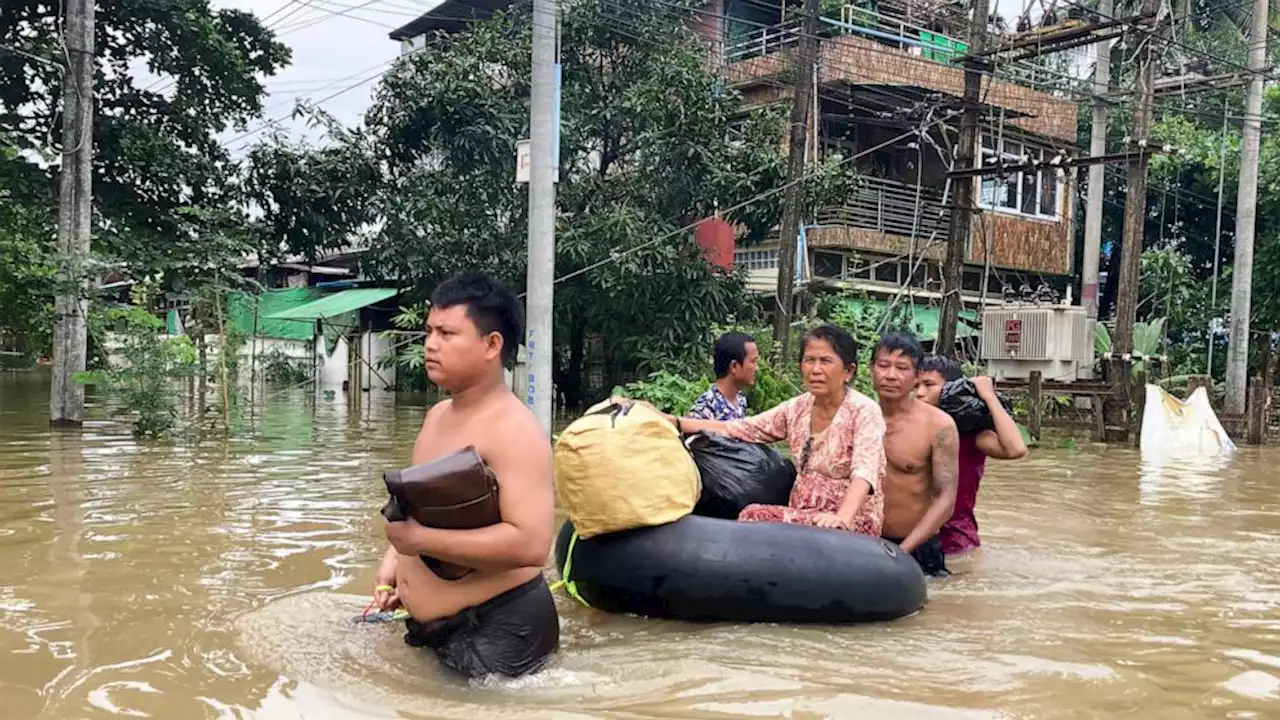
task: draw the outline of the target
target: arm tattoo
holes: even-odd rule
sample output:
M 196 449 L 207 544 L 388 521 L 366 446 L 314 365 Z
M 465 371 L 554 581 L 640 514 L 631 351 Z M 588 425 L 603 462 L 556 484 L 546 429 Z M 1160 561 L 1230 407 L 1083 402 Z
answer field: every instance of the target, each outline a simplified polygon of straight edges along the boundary
M 933 486 L 936 494 L 940 495 L 947 490 L 954 490 L 958 485 L 958 440 L 955 426 L 949 424 L 936 432 L 934 438 L 931 457 Z

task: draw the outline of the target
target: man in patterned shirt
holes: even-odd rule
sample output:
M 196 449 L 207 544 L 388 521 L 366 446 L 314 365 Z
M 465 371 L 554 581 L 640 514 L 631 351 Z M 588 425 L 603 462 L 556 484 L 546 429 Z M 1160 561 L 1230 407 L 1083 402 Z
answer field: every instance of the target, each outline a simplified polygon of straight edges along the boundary
M 723 335 L 717 340 L 714 350 L 714 369 L 718 379 L 695 402 L 685 417 L 723 421 L 740 419 L 746 416 L 747 402 L 741 391 L 755 383 L 759 354 L 757 344 L 751 336 L 741 333 L 731 332 Z

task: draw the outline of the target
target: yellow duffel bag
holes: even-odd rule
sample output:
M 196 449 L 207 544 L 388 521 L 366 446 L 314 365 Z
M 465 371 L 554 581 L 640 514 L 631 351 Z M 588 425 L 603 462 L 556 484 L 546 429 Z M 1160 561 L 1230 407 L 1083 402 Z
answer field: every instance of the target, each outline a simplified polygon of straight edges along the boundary
M 673 522 L 691 513 L 699 498 L 701 490 L 700 476 L 674 425 L 650 407 L 636 404 L 623 408 L 608 400 L 592 407 L 562 432 L 555 448 L 555 482 L 559 504 L 564 507 L 580 538 Z

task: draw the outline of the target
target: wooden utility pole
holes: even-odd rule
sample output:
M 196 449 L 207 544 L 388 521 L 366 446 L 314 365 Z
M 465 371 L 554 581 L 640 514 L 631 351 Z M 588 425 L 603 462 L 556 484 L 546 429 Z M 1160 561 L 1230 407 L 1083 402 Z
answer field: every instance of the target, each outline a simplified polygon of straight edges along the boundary
M 803 16 L 796 59 L 796 77 L 793 92 L 793 104 L 789 129 L 789 164 L 779 236 L 780 241 L 777 285 L 777 308 L 775 313 L 774 334 L 784 357 L 789 351 L 789 332 L 794 305 L 794 279 L 796 264 L 796 249 L 803 207 L 803 182 L 808 136 L 810 104 L 815 75 L 818 43 L 818 0 L 804 0 L 802 8 Z
M 90 245 L 93 139 L 94 26 L 95 18 L 94 0 L 68 0 L 66 6 L 64 40 L 69 64 L 63 79 L 63 120 L 58 232 L 59 262 L 57 280 L 50 417 L 52 424 L 59 426 L 80 426 L 84 416 L 84 387 L 75 381 L 75 375 L 86 369 L 88 296 L 87 263 Z
M 1097 319 L 1098 279 L 1101 245 L 1103 206 L 1105 186 L 1105 165 L 1100 164 L 1089 167 L 1089 181 L 1085 223 L 1082 289 L 1082 301 L 1089 319 Z M 1093 100 L 1090 156 L 1105 155 L 1106 145 L 1109 103 L 1105 96 L 1109 93 L 1111 41 L 1105 40 L 1095 45 L 1095 64 L 1093 82 L 1094 102 Z M 1108 18 L 1113 14 L 1114 0 L 1100 0 L 1098 12 L 1101 17 Z
M 1268 0 L 1255 0 L 1249 39 L 1248 62 L 1250 73 L 1243 126 L 1238 188 L 1234 260 L 1233 267 L 1226 382 L 1225 412 L 1231 414 L 1244 413 L 1246 406 L 1247 376 L 1251 307 L 1251 298 L 1258 172 L 1259 168 L 1263 84 L 1266 60 L 1269 7 Z
M 948 242 L 943 275 L 943 297 L 935 353 L 954 357 L 958 322 L 962 301 L 961 293 L 963 264 L 971 233 L 974 201 L 974 177 L 965 177 L 956 182 L 955 204 L 951 212 Z M 963 113 L 955 163 L 963 170 L 974 169 L 979 126 L 982 75 L 978 65 L 986 61 L 970 57 L 966 63 Z M 968 55 L 985 53 L 988 21 L 988 0 L 974 0 Z
M 1115 329 L 1112 335 L 1112 357 L 1109 364 L 1112 389 L 1112 425 L 1123 425 L 1120 408 L 1127 408 L 1130 388 L 1129 372 L 1140 287 L 1140 257 L 1142 252 L 1146 214 L 1147 170 L 1150 154 L 1145 151 L 1152 120 L 1159 34 L 1164 21 L 1159 16 L 1161 0 L 1143 0 L 1143 14 L 1152 25 L 1140 41 L 1141 51 L 1135 89 L 1136 104 L 1131 135 L 1132 149 L 1137 151 L 1129 162 L 1127 181 L 1116 311 Z

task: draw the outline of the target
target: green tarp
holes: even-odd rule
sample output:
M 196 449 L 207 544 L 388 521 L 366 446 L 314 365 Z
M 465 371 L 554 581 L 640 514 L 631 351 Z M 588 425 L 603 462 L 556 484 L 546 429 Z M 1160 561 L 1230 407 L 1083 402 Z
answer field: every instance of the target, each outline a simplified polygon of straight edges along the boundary
M 396 289 L 376 288 L 345 290 L 322 297 L 305 304 L 294 307 L 266 316 L 267 320 L 302 320 L 311 321 L 328 319 L 347 314 L 396 295 L 400 292 Z
M 178 311 L 172 308 L 166 312 L 166 334 L 170 336 L 177 336 L 183 334 L 182 323 Z
M 228 302 L 228 314 L 231 325 L 239 332 L 247 336 L 256 334 L 260 337 L 310 341 L 314 335 L 314 321 L 280 320 L 270 318 L 275 314 L 307 304 L 322 295 L 321 291 L 308 287 L 266 291 L 257 295 L 233 293 Z M 255 324 L 255 308 L 257 312 L 257 321 Z
M 898 303 L 893 310 L 894 319 L 889 325 L 889 329 L 909 330 L 921 340 L 936 340 L 940 318 L 940 308 L 920 305 L 913 305 L 904 301 Z M 878 323 L 888 308 L 888 303 L 881 299 L 847 300 L 844 307 L 855 312 L 867 312 Z M 957 338 L 975 337 L 979 334 L 977 330 L 964 322 L 964 320 L 977 321 L 976 313 L 969 310 L 961 310 L 962 321 L 958 324 Z
M 325 347 L 325 354 L 330 355 L 334 352 L 339 338 L 356 330 L 359 324 L 358 310 L 399 294 L 399 290 L 383 288 L 366 288 L 362 289 L 350 289 L 323 296 L 310 302 L 277 312 L 269 316 L 268 320 L 314 325 L 317 320 L 322 321 L 321 326 Z

